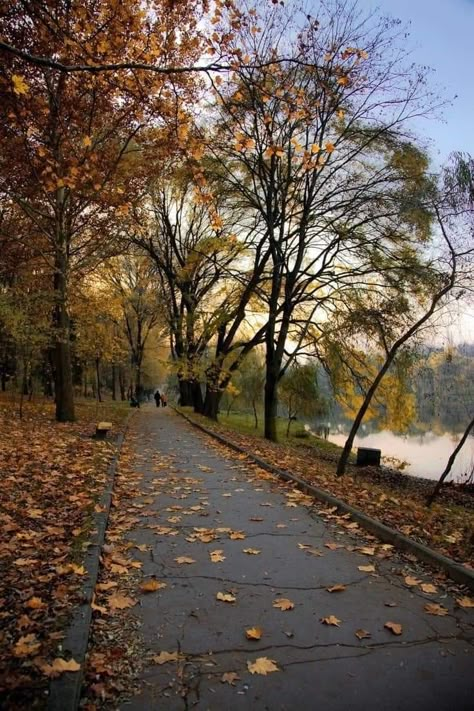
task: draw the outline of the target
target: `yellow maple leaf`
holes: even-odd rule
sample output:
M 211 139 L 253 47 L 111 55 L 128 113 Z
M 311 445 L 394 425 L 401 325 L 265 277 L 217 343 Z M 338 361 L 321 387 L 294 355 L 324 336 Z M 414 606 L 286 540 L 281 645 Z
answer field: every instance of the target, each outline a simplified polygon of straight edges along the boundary
M 461 607 L 464 608 L 474 608 L 474 598 L 471 598 L 467 596 L 464 596 L 456 599 L 456 603 Z
M 89 147 L 92 145 L 92 141 L 91 137 L 87 135 L 83 138 L 82 143 L 84 147 Z
M 402 629 L 403 629 L 401 624 L 389 621 L 384 624 L 385 628 L 389 629 L 392 633 L 393 634 L 398 636 L 402 634 Z
M 225 556 L 223 554 L 223 550 L 214 550 L 216 551 L 211 551 L 209 554 L 212 562 L 215 563 L 223 562 L 225 560 Z
M 247 639 L 252 640 L 260 640 L 262 636 L 263 632 L 262 628 L 258 627 L 253 627 L 245 630 L 245 632 Z
M 36 635 L 32 633 L 21 637 L 20 637 L 16 643 L 13 648 L 13 655 L 20 658 L 24 657 L 31 656 L 37 653 L 40 647 L 40 643 L 36 637 Z
M 232 594 L 230 593 L 226 593 L 218 592 L 216 595 L 216 599 L 222 601 L 226 602 L 231 603 L 235 602 L 237 598 Z
M 333 615 L 329 615 L 329 616 L 321 618 L 320 621 L 324 624 L 332 626 L 338 626 L 341 621 L 341 620 L 336 617 Z
M 248 671 L 252 674 L 266 675 L 273 672 L 280 671 L 277 665 L 275 660 L 272 660 L 265 657 L 261 657 L 252 662 L 247 660 L 247 665 Z
M 123 609 L 127 608 L 132 607 L 137 603 L 137 600 L 117 593 L 117 594 L 112 595 L 108 598 L 108 602 L 109 606 L 113 609 Z
M 428 603 L 424 606 L 424 610 L 429 614 L 437 616 L 446 616 L 449 612 L 449 610 L 443 606 L 436 603 Z
M 189 557 L 185 556 L 180 556 L 174 559 L 178 564 L 191 564 L 196 562 L 195 560 Z
M 25 94 L 29 92 L 29 87 L 25 80 L 23 76 L 15 74 L 12 75 L 13 90 L 15 94 L 20 95 Z
M 277 598 L 273 603 L 273 607 L 276 608 L 280 609 L 283 611 L 285 611 L 293 609 L 295 605 L 292 601 L 286 598 Z
M 328 142 L 325 145 L 325 150 L 326 152 L 331 154 L 335 149 L 334 143 Z

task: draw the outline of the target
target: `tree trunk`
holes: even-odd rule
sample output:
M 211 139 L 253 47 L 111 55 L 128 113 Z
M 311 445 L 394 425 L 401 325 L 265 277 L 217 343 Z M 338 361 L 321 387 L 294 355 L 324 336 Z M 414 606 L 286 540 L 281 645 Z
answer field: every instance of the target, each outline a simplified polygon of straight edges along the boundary
M 178 375 L 179 389 L 179 402 L 180 406 L 185 407 L 192 405 L 191 385 L 190 381 L 183 378 Z
M 192 404 L 193 404 L 194 412 L 199 413 L 197 414 L 202 414 L 204 410 L 204 404 L 202 394 L 201 386 L 198 380 L 193 380 L 191 384 Z
M 70 345 L 70 322 L 67 304 L 67 279 L 66 274 L 67 260 L 64 252 L 60 250 L 56 256 L 54 283 L 54 289 L 56 301 L 53 322 L 55 333 L 54 353 L 55 357 L 55 381 L 56 419 L 60 422 L 67 422 L 74 421 L 75 417 Z
M 217 421 L 218 417 L 219 404 L 222 396 L 222 391 L 217 388 L 208 385 L 206 389 L 206 393 L 204 402 L 203 413 L 205 416 L 213 420 Z
M 255 424 L 255 429 L 258 429 L 258 420 L 257 411 L 256 407 L 255 400 L 252 400 L 252 404 L 254 416 Z
M 277 415 L 277 388 L 278 380 L 272 370 L 267 368 L 266 378 L 264 392 L 264 434 L 265 438 L 275 442 L 277 441 L 276 421 Z
M 100 377 L 100 358 L 96 358 L 95 361 L 96 370 L 97 392 L 97 398 L 99 402 L 102 402 L 101 386 Z
M 126 392 L 124 375 L 122 366 L 119 366 L 118 375 L 119 383 L 119 387 L 121 396 L 121 400 L 124 401 L 126 400 Z
M 441 487 L 444 481 L 447 477 L 453 465 L 456 458 L 466 441 L 470 433 L 474 428 L 474 416 L 466 428 L 460 441 L 450 456 L 446 467 L 435 487 L 432 493 L 428 498 L 427 505 L 431 506 Z
M 113 363 L 112 366 L 112 400 L 116 400 L 117 398 L 116 385 L 116 367 Z
M 6 391 L 6 382 L 7 378 L 6 369 L 4 368 L 2 368 L 1 377 L 1 391 L 4 392 Z

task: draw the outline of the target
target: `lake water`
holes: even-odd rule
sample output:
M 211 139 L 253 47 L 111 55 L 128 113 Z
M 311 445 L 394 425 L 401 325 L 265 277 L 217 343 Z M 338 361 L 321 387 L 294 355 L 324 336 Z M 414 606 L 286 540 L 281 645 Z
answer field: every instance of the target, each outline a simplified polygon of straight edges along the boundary
M 408 466 L 403 470 L 407 473 L 430 479 L 438 479 L 445 468 L 449 457 L 462 435 L 445 434 L 441 436 L 430 432 L 419 435 L 397 435 L 389 431 L 374 432 L 366 435 L 362 432 L 355 439 L 354 447 L 363 446 L 381 449 L 382 457 L 393 457 L 408 462 Z M 465 443 L 454 464 L 449 479 L 459 480 L 462 475 L 471 471 L 474 466 L 474 437 L 470 436 Z M 343 447 L 347 435 L 331 432 L 328 440 Z

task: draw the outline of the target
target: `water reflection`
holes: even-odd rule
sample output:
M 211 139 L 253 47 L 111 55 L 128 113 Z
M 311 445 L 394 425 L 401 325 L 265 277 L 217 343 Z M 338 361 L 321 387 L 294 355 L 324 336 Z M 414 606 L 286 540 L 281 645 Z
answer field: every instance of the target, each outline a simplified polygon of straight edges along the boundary
M 447 460 L 460 439 L 461 435 L 448 434 L 438 435 L 432 432 L 402 436 L 389 431 L 386 430 L 364 434 L 363 430 L 355 440 L 355 447 L 360 446 L 372 447 L 381 449 L 383 457 L 394 457 L 399 460 L 405 460 L 408 464 L 404 471 L 410 474 L 430 479 L 438 479 L 447 464 Z M 474 437 L 469 437 L 457 458 L 449 478 L 457 481 L 465 477 L 466 473 L 470 473 L 474 466 Z M 330 431 L 328 440 L 342 446 L 345 442 L 346 435 L 339 432 Z

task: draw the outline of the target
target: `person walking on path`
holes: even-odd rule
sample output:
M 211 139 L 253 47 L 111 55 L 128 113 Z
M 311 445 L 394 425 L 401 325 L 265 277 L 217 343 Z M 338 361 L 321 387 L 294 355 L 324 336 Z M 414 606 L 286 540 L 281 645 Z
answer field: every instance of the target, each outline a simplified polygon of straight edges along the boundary
M 159 390 L 157 390 L 154 395 L 154 398 L 156 403 L 156 407 L 160 408 L 161 396 Z
M 161 401 L 162 407 L 166 407 L 167 405 L 167 396 L 163 393 L 161 396 Z

